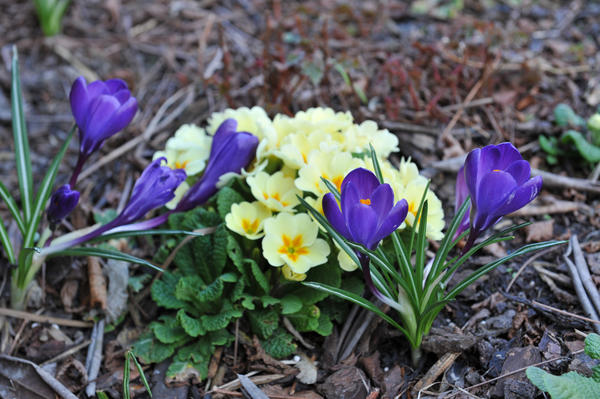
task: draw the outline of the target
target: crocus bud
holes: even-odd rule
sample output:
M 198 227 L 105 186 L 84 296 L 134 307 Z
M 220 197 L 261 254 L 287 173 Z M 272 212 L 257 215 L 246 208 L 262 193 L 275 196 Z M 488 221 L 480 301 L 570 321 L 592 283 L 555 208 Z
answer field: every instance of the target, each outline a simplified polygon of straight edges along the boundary
M 88 85 L 83 77 L 78 77 L 73 84 L 70 93 L 71 109 L 80 133 L 80 141 L 79 158 L 77 166 L 70 183 L 74 184 L 84 162 L 92 153 L 101 147 L 104 141 L 124 128 L 130 123 L 137 111 L 137 100 L 132 96 L 125 82 L 119 79 L 113 79 L 105 81 L 94 81 Z
M 52 194 L 47 212 L 47 218 L 51 226 L 54 226 L 69 214 L 74 209 L 78 202 L 80 194 L 77 190 L 71 190 L 70 184 L 65 184 L 59 188 Z
M 189 190 L 180 201 L 175 209 L 175 212 L 185 211 L 193 208 L 206 202 L 218 189 L 217 184 L 222 176 L 228 173 L 240 173 L 242 169 L 248 166 L 255 156 L 258 143 L 258 138 L 250 133 L 246 132 L 236 132 L 237 122 L 233 119 L 226 119 L 219 127 L 214 135 L 208 162 L 203 175 L 199 181 L 193 186 Z
M 463 172 L 466 184 L 471 200 L 471 228 L 468 240 L 464 250 L 469 249 L 480 234 L 489 227 L 499 222 L 502 217 L 521 208 L 530 202 L 539 194 L 542 184 L 541 176 L 530 178 L 531 169 L 529 164 L 511 143 L 506 142 L 498 145 L 489 145 L 481 149 L 475 149 L 469 153 L 466 159 Z

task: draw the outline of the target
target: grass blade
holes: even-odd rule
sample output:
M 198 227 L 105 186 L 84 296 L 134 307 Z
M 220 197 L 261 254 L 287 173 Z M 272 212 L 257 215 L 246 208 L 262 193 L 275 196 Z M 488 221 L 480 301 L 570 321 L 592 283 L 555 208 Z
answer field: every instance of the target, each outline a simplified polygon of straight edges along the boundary
M 0 182 L 0 198 L 5 202 L 7 206 L 9 211 L 15 220 L 22 235 L 25 236 L 25 225 L 19 209 L 14 198 L 10 194 L 8 190 L 4 184 Z
M 39 188 L 34 203 L 33 213 L 31 217 L 28 221 L 27 230 L 24 239 L 23 247 L 29 247 L 33 246 L 34 236 L 39 224 L 47 201 L 51 194 L 52 189 L 60 163 L 62 160 L 75 131 L 75 124 L 69 134 L 45 175 Z
M 123 372 L 123 398 L 126 399 L 130 399 L 130 360 L 131 355 L 132 355 L 130 351 L 126 352 L 125 361 Z
M 179 234 L 197 237 L 209 234 L 215 231 L 216 227 L 210 227 L 206 228 L 203 228 L 196 231 L 163 229 L 141 230 L 135 230 L 112 233 L 104 234 L 88 241 L 90 243 L 101 242 L 113 239 L 144 236 L 155 235 L 175 235 Z
M 135 356 L 132 351 L 129 351 L 136 367 L 138 371 L 138 373 L 144 385 L 146 390 L 151 398 L 152 398 L 152 393 L 148 382 L 144 373 L 144 371 L 141 365 Z
M 0 241 L 4 249 L 7 258 L 10 264 L 16 264 L 16 260 L 14 250 L 6 229 L 3 222 L 0 219 Z
M 18 53 L 15 45 L 13 47 L 12 67 L 11 76 L 11 111 L 15 156 L 16 166 L 18 177 L 24 218 L 27 223 L 30 219 L 32 214 L 33 187 L 30 156 L 28 138 L 25 120 L 23 101 L 20 81 L 18 61 Z
M 87 247 L 78 247 L 72 248 L 50 254 L 49 256 L 95 256 L 138 264 L 149 267 L 157 271 L 164 272 L 164 270 L 158 266 L 146 260 L 122 252 L 109 250 L 101 248 Z

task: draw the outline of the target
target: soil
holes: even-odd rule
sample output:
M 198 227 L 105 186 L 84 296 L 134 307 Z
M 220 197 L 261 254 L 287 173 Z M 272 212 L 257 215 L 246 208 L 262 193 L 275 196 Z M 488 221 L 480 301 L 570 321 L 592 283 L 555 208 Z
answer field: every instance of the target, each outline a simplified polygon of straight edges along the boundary
M 547 185 L 534 204 L 506 220 L 510 222 L 536 222 L 513 240 L 479 254 L 465 269 L 480 265 L 527 242 L 578 236 L 595 283 L 600 281 L 598 193 L 591 179 L 595 167 L 576 156 L 561 158 L 557 165 L 549 164 L 537 141 L 541 134 L 558 137 L 563 131 L 554 124 L 553 108 L 563 102 L 587 119 L 600 105 L 600 83 L 597 72 L 600 5 L 581 1 L 464 1 L 464 7 L 451 11 L 453 2 L 417 1 L 430 6 L 420 13 L 408 2 L 376 1 L 122 0 L 72 2 L 66 14 L 61 35 L 45 39 L 37 23 L 33 2 L 0 0 L 0 171 L 3 183 L 14 193 L 18 190 L 12 146 L 10 103 L 10 62 L 13 45 L 18 49 L 35 178 L 40 179 L 73 124 L 67 97 L 73 80 L 83 74 L 88 80 L 124 78 L 138 99 L 140 111 L 128 129 L 108 140 L 83 173 L 81 206 L 65 228 L 80 228 L 93 222 L 93 213 L 118 206 L 123 192 L 177 127 L 185 122 L 203 124 L 211 113 L 230 107 L 261 105 L 271 115 L 322 106 L 351 111 L 357 121 L 371 119 L 398 135 L 402 154 L 416 161 L 445 205 L 448 218 L 453 213 L 456 158 L 479 146 L 511 140 L 534 167 L 562 177 L 584 179 L 581 187 L 569 180 Z M 318 369 L 317 383 L 304 385 L 290 376 L 260 387 L 272 398 L 357 398 L 468 397 L 545 398 L 525 377 L 523 368 L 547 360 L 543 367 L 556 374 L 572 370 L 589 373 L 593 362 L 582 353 L 583 333 L 593 332 L 593 324 L 575 315 L 587 315 L 574 290 L 564 256 L 566 246 L 558 246 L 538 256 L 530 254 L 498 268 L 467 289 L 440 314 L 424 344 L 425 356 L 416 368 L 412 366 L 407 341 L 375 318 L 348 359 L 328 359 L 326 348 L 335 343 L 335 334 L 325 341 L 309 334 L 306 338 L 318 347 L 304 352 Z M 90 318 L 88 261 L 76 258 L 50 262 L 38 280 L 42 295 L 29 312 L 77 320 Z M 90 328 L 58 327 L 24 318 L 8 318 L 12 331 L 0 338 L 1 352 L 40 364 L 91 338 Z M 131 300 L 125 320 L 104 337 L 105 347 L 97 386 L 113 397 L 121 397 L 124 353 L 133 340 L 159 313 L 147 295 L 142 302 Z M 155 398 L 208 398 L 206 382 L 184 381 L 176 386 L 164 384 L 165 364 L 146 367 Z M 85 397 L 85 352 L 84 348 L 54 363 L 55 374 L 77 397 Z M 242 355 L 233 367 L 234 348 L 225 348 L 220 359 L 226 370 L 221 382 L 235 380 L 235 374 L 274 368 L 259 357 Z M 57 180 L 66 180 L 77 158 L 77 144 L 72 142 Z M 2 306 L 7 306 L 9 265 L 0 258 Z M 134 397 L 147 397 L 136 373 L 132 375 Z M 151 258 L 155 243 L 145 242 L 135 254 Z M 211 397 L 241 397 L 235 386 Z M 248 341 L 239 352 L 254 353 L 257 349 Z M 119 148 L 133 141 L 133 148 L 119 153 Z M 345 70 L 352 84 L 348 86 L 339 70 Z M 4 220 L 9 213 L 2 203 L 0 213 Z M 0 387 L 10 379 L 0 372 Z M 358 312 L 357 323 L 367 316 Z

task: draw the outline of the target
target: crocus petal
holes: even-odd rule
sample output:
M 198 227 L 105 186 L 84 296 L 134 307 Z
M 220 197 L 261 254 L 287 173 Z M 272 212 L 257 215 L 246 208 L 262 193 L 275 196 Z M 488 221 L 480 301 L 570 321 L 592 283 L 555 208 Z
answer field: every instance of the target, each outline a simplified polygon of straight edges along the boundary
M 496 214 L 501 215 L 505 215 L 516 211 L 535 199 L 539 193 L 541 189 L 543 181 L 541 176 L 536 176 L 517 188 L 504 202 L 496 211 Z
M 110 79 L 104 82 L 104 83 L 109 93 L 116 93 L 120 91 L 125 90 L 129 91 L 128 88 L 127 84 L 121 79 Z
M 392 189 L 389 184 L 382 184 L 374 190 L 370 198 L 370 205 L 374 210 L 378 216 L 378 221 L 380 225 L 384 219 L 385 219 L 392 208 L 394 204 L 394 194 Z
M 358 190 L 358 193 L 361 199 L 370 198 L 372 193 L 380 184 L 377 178 L 374 173 L 364 168 L 356 168 L 346 175 L 342 183 L 341 188 L 343 190 L 345 185 L 352 182 Z
M 504 171 L 508 173 L 513 176 L 517 184 L 517 185 L 521 185 L 525 183 L 530 178 L 531 172 L 531 168 L 528 162 L 524 160 L 519 160 L 514 162 L 508 166 Z
M 408 205 L 407 200 L 403 199 L 398 201 L 387 215 L 383 220 L 378 228 L 372 239 L 370 243 L 371 247 L 375 247 L 381 240 L 389 235 L 397 229 L 404 221 L 408 213 Z
M 87 94 L 86 85 L 86 80 L 82 77 L 78 77 L 74 82 L 71 89 L 70 94 L 70 102 L 73 115 L 76 122 L 78 126 L 83 126 L 85 121 L 87 106 L 89 102 Z
M 131 121 L 134 117 L 137 111 L 138 107 L 137 100 L 131 96 L 128 100 L 119 107 L 110 119 L 109 123 L 105 126 L 105 130 L 104 137 L 108 138 L 125 128 Z
M 516 188 L 516 183 L 513 177 L 508 173 L 501 171 L 494 171 L 486 174 L 478 188 L 477 196 L 476 217 L 474 225 L 477 229 L 485 230 L 488 227 L 491 220 L 488 220 L 490 215 L 495 214 L 499 205 L 503 203 L 510 194 Z
M 523 159 L 519 151 L 515 148 L 513 144 L 509 142 L 505 142 L 495 146 L 500 152 L 500 157 L 497 161 L 496 168 L 503 170 L 513 163 L 519 161 Z
M 217 129 L 213 137 L 213 142 L 211 148 L 211 152 L 208 158 L 213 158 L 217 152 L 221 151 L 224 143 L 228 137 L 236 132 L 237 126 L 238 124 L 236 120 L 232 118 L 228 118 L 221 123 Z
M 348 230 L 343 216 L 338 205 L 337 201 L 332 193 L 327 193 L 322 200 L 322 204 L 323 212 L 325 216 L 328 220 L 334 229 L 340 234 L 346 238 L 351 240 L 352 238 Z
M 67 216 L 74 209 L 78 202 L 80 194 L 77 190 L 72 190 L 69 184 L 65 184 L 58 189 L 52 194 L 47 212 L 47 218 L 50 224 L 54 225 Z
M 356 242 L 364 245 L 371 249 L 375 249 L 368 246 L 371 244 L 373 235 L 376 231 L 377 225 L 377 215 L 373 209 L 369 206 L 357 202 L 350 210 L 349 215 L 349 221 L 348 228 L 353 236 L 353 240 Z
M 358 204 L 360 199 L 358 189 L 354 183 L 350 181 L 346 185 L 342 183 L 341 204 L 341 209 L 344 216 L 345 222 L 347 226 L 349 226 L 350 210 L 357 202 Z

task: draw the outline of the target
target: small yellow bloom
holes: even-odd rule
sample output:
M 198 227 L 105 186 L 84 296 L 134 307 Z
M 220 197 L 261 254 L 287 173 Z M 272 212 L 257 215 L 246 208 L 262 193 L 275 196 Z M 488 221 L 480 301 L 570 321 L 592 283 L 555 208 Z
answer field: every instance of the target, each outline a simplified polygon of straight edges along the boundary
M 323 131 L 316 131 L 308 133 L 297 133 L 288 135 L 282 140 L 280 148 L 273 154 L 284 161 L 285 165 L 295 169 L 299 169 L 307 163 L 309 155 L 316 150 L 322 150 L 326 151 L 335 148 L 340 148 L 340 144 L 332 139 L 330 134 Z
M 344 149 L 350 152 L 362 152 L 369 149 L 369 143 L 373 146 L 378 156 L 386 159 L 390 154 L 399 150 L 398 145 L 398 140 L 397 136 L 391 133 L 386 129 L 379 129 L 377 125 L 374 121 L 365 121 L 359 125 L 355 124 L 344 133 L 346 138 Z
M 271 211 L 260 202 L 242 202 L 237 204 L 233 204 L 230 211 L 225 218 L 226 226 L 231 230 L 252 240 L 258 239 L 264 235 L 263 228 L 263 222 L 271 216 Z
M 287 265 L 284 265 L 281 270 L 283 276 L 286 280 L 295 281 L 302 281 L 306 279 L 307 275 L 304 273 L 297 273 L 293 272 L 291 268 Z
M 318 196 L 329 192 L 326 185 L 321 179 L 322 177 L 330 181 L 340 190 L 342 182 L 347 173 L 356 168 L 364 166 L 364 162 L 357 158 L 353 158 L 351 154 L 347 152 L 341 152 L 334 148 L 327 151 L 314 151 L 310 154 L 308 162 L 298 171 L 298 177 L 295 181 L 296 186 L 301 190 L 313 193 Z
M 174 209 L 177 205 L 181 199 L 187 192 L 189 190 L 190 186 L 186 181 L 183 181 L 176 189 L 174 192 L 175 196 L 173 199 L 166 204 L 164 205 L 169 209 Z
M 338 253 L 337 258 L 341 269 L 345 271 L 351 272 L 357 269 L 359 267 L 358 266 L 344 250 L 340 250 L 338 246 Z
M 330 252 L 330 248 L 324 239 L 317 238 L 319 228 L 306 213 L 301 213 L 293 215 L 288 213 L 280 213 L 276 216 L 268 219 L 264 223 L 265 236 L 262 242 L 263 255 L 271 265 L 276 267 L 286 265 L 295 273 L 303 274 L 313 267 L 325 263 Z
M 279 171 L 272 175 L 270 175 L 265 172 L 258 172 L 256 175 L 250 176 L 246 180 L 255 198 L 261 202 L 271 210 L 281 212 L 292 212 L 293 208 L 299 203 L 297 196 L 303 194 L 294 185 L 294 179 L 290 177 L 286 177 L 283 172 Z
M 408 204 L 408 213 L 403 225 L 413 226 L 418 229 L 419 222 L 415 224 L 415 220 L 423 193 L 427 184 L 427 180 L 416 179 L 403 186 L 394 187 L 396 198 L 403 198 L 407 200 Z M 440 240 L 443 236 L 442 230 L 444 227 L 444 216 L 441 202 L 432 190 L 428 189 L 425 197 L 428 203 L 426 235 L 429 239 Z
M 192 176 L 202 171 L 209 156 L 212 138 L 206 135 L 205 131 L 201 128 L 192 124 L 184 124 L 175 133 L 174 137 L 167 140 L 165 150 L 156 152 L 153 156 L 153 160 L 162 157 L 166 157 L 168 166 L 173 169 L 184 169 L 188 176 Z

